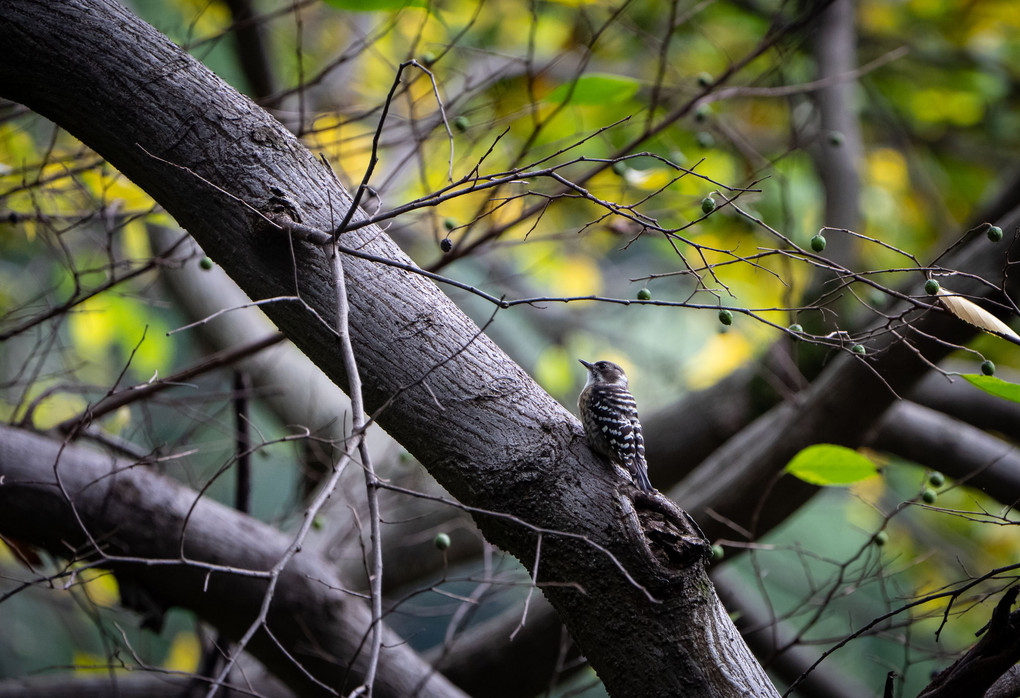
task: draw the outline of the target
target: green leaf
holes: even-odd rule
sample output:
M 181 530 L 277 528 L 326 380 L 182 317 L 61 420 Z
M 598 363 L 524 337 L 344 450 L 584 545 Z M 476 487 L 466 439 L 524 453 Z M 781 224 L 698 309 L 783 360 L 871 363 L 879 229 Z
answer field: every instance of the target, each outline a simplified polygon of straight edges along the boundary
M 828 444 L 816 444 L 801 450 L 785 467 L 786 472 L 808 483 L 823 486 L 843 486 L 852 484 L 877 474 L 877 468 L 871 460 L 849 448 Z
M 978 374 L 965 374 L 961 376 L 976 387 L 990 394 L 1015 402 L 1020 402 L 1020 385 L 1014 384 L 996 377 Z
M 367 12 L 398 10 L 408 6 L 421 7 L 427 6 L 425 0 L 324 0 L 325 3 L 336 8 L 348 11 Z
M 630 98 L 637 92 L 641 85 L 639 80 L 625 76 L 592 73 L 581 77 L 575 81 L 561 85 L 545 96 L 546 101 L 563 103 L 567 101 L 575 105 L 595 105 L 623 101 Z

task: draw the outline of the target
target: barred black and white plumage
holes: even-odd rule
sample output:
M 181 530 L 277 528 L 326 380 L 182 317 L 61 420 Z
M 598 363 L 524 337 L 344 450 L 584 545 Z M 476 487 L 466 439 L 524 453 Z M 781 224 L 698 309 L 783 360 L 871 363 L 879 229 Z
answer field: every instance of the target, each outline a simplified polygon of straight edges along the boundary
M 608 361 L 588 362 L 580 360 L 589 372 L 587 382 L 579 397 L 578 406 L 589 445 L 595 452 L 609 459 L 629 472 L 640 489 L 647 491 L 653 490 L 647 474 L 643 437 L 635 400 L 628 389 L 628 380 L 622 368 L 616 364 Z

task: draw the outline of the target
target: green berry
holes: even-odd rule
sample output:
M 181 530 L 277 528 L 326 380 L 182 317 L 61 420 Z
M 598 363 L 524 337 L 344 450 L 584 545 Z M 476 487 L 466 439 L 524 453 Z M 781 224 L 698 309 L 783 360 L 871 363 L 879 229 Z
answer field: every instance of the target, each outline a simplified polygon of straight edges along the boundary
M 713 561 L 718 561 L 722 560 L 725 556 L 725 552 L 722 546 L 718 544 L 711 545 L 711 557 Z
M 935 502 L 937 498 L 937 494 L 936 491 L 930 488 L 926 488 L 922 493 L 921 497 L 922 501 L 928 504 L 931 504 Z
M 981 363 L 980 368 L 983 374 L 987 376 L 993 376 L 996 368 L 994 364 L 991 360 L 986 360 Z
M 844 137 L 842 133 L 838 131 L 830 131 L 828 135 L 828 142 L 831 146 L 836 147 L 842 146 L 844 142 Z
M 697 123 L 704 123 L 708 118 L 711 113 L 710 105 L 704 104 L 700 104 L 694 113 L 694 118 Z
M 643 288 L 638 291 L 637 295 L 637 299 L 643 301 L 647 301 L 651 299 L 651 294 L 648 288 Z
M 925 283 L 924 288 L 925 292 L 929 295 L 936 295 L 940 289 L 940 285 L 938 281 L 934 279 L 928 279 Z
M 866 355 L 866 348 L 861 344 L 854 344 L 851 348 L 851 352 L 856 354 L 862 356 Z
M 731 311 L 725 308 L 719 310 L 718 316 L 719 322 L 723 325 L 728 326 L 732 324 L 733 320 L 733 315 Z
M 928 481 L 932 486 L 936 487 L 940 487 L 944 485 L 945 481 L 945 477 L 942 473 L 938 472 L 934 472 L 929 475 Z
M 625 162 L 619 161 L 615 161 L 612 166 L 612 171 L 616 174 L 621 176 L 625 174 L 628 168 Z
M 790 325 L 788 329 L 793 333 L 798 334 L 803 333 L 804 329 L 803 329 L 802 325 L 798 324 L 799 323 L 795 323 Z
M 994 226 L 990 226 L 986 233 L 988 239 L 992 242 L 999 242 L 1003 236 L 1003 232 L 1001 228 L 993 225 Z
M 443 224 L 446 230 L 451 231 L 455 229 L 458 225 L 458 222 L 454 218 L 448 217 L 444 219 Z
M 711 133 L 705 131 L 701 131 L 696 134 L 695 138 L 698 145 L 703 148 L 710 148 L 714 146 L 715 140 Z
M 451 541 L 449 535 L 442 532 L 437 534 L 434 540 L 434 544 L 437 549 L 441 551 L 445 551 L 450 547 Z
M 452 250 L 453 244 L 450 238 L 447 237 L 441 240 L 440 245 L 442 252 L 447 253 Z
M 429 66 L 435 62 L 436 58 L 435 54 L 431 52 L 427 52 L 421 55 L 421 61 L 425 66 Z
M 453 125 L 456 130 L 462 133 L 466 131 L 470 125 L 470 121 L 465 115 L 460 115 L 454 118 Z
M 703 88 L 707 87 L 713 83 L 713 78 L 709 73 L 705 72 L 700 72 L 697 76 L 696 80 L 698 85 Z
M 813 251 L 817 252 L 821 252 L 825 249 L 826 245 L 826 241 L 825 237 L 820 234 L 816 234 L 816 235 L 812 237 L 810 241 L 810 245 Z
M 312 528 L 316 530 L 322 530 L 325 524 L 323 517 L 316 515 L 312 521 Z
M 710 196 L 704 198 L 701 202 L 701 208 L 704 213 L 707 214 L 711 213 L 716 207 L 716 203 L 714 199 Z
M 209 257 L 204 257 L 199 260 L 199 265 L 202 270 L 211 270 L 214 265 L 213 261 Z
M 880 547 L 885 545 L 888 541 L 888 534 L 884 531 L 878 531 L 873 537 L 873 541 L 876 545 Z

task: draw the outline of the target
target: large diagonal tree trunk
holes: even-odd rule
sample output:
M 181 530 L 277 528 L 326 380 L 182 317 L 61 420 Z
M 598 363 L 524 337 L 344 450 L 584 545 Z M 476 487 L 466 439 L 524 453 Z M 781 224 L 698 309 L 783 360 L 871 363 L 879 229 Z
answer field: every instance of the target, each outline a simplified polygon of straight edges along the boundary
M 352 333 L 370 411 L 384 406 L 378 421 L 426 466 L 436 479 L 465 504 L 497 515 L 475 514 L 487 538 L 534 568 L 539 539 L 542 551 L 537 575 L 547 595 L 611 693 L 620 696 L 750 696 L 776 693 L 720 606 L 703 567 L 700 542 L 685 517 L 660 498 L 634 501 L 615 475 L 592 458 L 573 416 L 546 394 L 428 280 L 399 269 L 348 256 L 342 260 L 350 291 Z M 347 385 L 332 326 L 335 306 L 327 255 L 315 246 L 294 239 L 267 219 L 280 217 L 326 231 L 342 217 L 350 200 L 326 167 L 277 122 L 161 35 L 112 1 L 42 2 L 2 0 L 0 95 L 21 102 L 59 124 L 91 146 L 162 204 L 253 299 L 290 298 L 263 306 L 269 316 L 331 379 Z M 343 233 L 343 245 L 407 264 L 401 250 L 375 227 Z

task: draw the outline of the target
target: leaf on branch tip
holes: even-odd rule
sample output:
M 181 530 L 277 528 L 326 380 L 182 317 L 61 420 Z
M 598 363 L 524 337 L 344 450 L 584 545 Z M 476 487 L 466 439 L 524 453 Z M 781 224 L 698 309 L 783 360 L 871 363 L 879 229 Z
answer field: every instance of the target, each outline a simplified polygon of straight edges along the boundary
M 816 444 L 802 450 L 786 465 L 785 472 L 811 484 L 822 486 L 846 486 L 876 475 L 878 471 L 876 466 L 871 460 L 852 449 L 830 444 Z
M 1020 385 L 1015 384 L 992 376 L 977 374 L 965 374 L 961 376 L 976 387 L 992 395 L 1006 399 L 1011 401 L 1020 403 Z
M 1007 325 L 993 315 L 974 303 L 962 297 L 955 294 L 944 287 L 940 287 L 937 292 L 939 299 L 949 312 L 968 323 L 985 331 L 1009 337 L 1020 343 L 1020 336 Z

